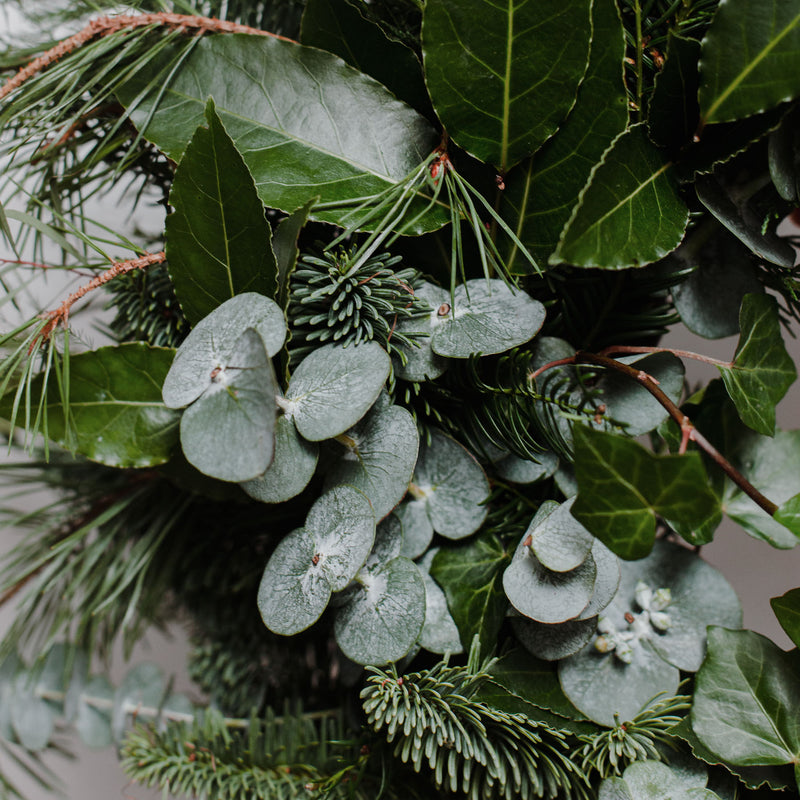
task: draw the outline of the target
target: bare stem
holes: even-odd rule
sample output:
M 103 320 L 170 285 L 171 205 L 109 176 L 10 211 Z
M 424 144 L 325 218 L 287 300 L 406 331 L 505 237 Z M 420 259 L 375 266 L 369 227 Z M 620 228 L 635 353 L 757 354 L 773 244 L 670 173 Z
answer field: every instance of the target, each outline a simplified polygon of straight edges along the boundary
M 576 363 L 576 356 L 559 359 L 545 364 L 527 375 L 528 382 L 531 383 L 542 374 L 552 368 L 558 367 L 559 366 L 572 365 Z
M 648 354 L 665 352 L 670 353 L 680 358 L 687 358 L 719 367 L 730 368 L 734 367 L 733 362 L 716 359 L 705 355 L 683 350 L 661 347 L 648 347 L 617 345 L 613 345 L 600 351 L 599 355 L 609 356 L 613 354 Z

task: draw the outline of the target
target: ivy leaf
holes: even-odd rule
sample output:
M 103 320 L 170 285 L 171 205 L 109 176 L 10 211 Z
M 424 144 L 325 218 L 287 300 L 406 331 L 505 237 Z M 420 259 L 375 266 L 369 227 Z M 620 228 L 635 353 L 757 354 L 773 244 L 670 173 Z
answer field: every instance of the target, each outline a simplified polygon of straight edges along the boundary
M 249 171 L 215 111 L 213 100 L 209 99 L 205 113 L 207 124 L 197 128 L 176 171 L 169 199 L 175 211 L 166 220 L 166 248 L 170 276 L 182 309 L 190 324 L 196 324 L 228 298 L 250 291 L 274 298 L 277 290 L 277 267 L 271 244 L 271 230 Z
M 781 596 L 772 598 L 770 601 L 771 606 L 782 628 L 796 645 L 800 648 L 800 589 L 792 589 Z
M 342 590 L 356 574 L 368 556 L 375 538 L 375 520 L 369 501 L 362 493 L 351 487 L 338 487 L 322 495 L 310 509 L 304 527 L 293 531 L 280 542 L 267 563 L 259 586 L 257 604 L 265 625 L 276 634 L 293 635 L 312 625 L 321 615 L 327 606 L 333 591 Z
M 615 553 L 625 559 L 638 559 L 648 554 L 653 546 L 657 516 L 679 521 L 691 527 L 701 525 L 719 511 L 719 502 L 711 490 L 700 455 L 696 452 L 675 456 L 656 456 L 633 440 L 581 426 L 575 426 L 575 472 L 579 490 L 572 512 L 577 519 Z
M 275 428 L 275 445 L 273 462 L 263 474 L 256 478 L 242 483 L 242 488 L 250 497 L 265 503 L 281 503 L 294 497 L 302 492 L 310 481 L 316 469 L 319 448 L 316 443 L 307 441 L 299 435 L 292 420 L 284 414 L 277 417 Z
M 396 507 L 406 493 L 414 471 L 419 448 L 419 436 L 416 423 L 410 413 L 401 406 L 376 404 L 360 423 L 339 437 L 338 442 L 344 445 L 344 451 L 340 458 L 331 466 L 326 479 L 326 487 L 348 484 L 360 489 L 370 500 L 377 519 L 382 519 Z
M 462 644 L 471 643 L 474 636 L 478 634 L 481 644 L 481 653 L 486 654 L 495 647 L 496 638 L 509 606 L 502 585 L 502 573 L 510 558 L 499 538 L 489 533 L 483 533 L 468 543 L 453 547 L 442 547 L 431 564 L 430 574 L 443 589 L 452 615 L 458 628 Z
M 202 396 L 184 411 L 180 424 L 181 445 L 187 460 L 202 473 L 223 481 L 240 482 L 252 479 L 264 473 L 273 460 L 276 417 L 275 399 L 278 392 L 276 379 L 261 338 L 254 329 L 248 328 L 238 340 L 231 357 Z
M 425 586 L 419 570 L 412 561 L 400 556 L 385 563 L 361 570 L 356 579 L 356 584 L 346 604 L 338 609 L 334 625 L 336 640 L 345 655 L 356 663 L 378 665 L 396 661 L 405 656 L 417 640 L 425 620 L 426 606 Z
M 693 729 L 702 743 L 715 754 L 731 764 L 762 765 L 797 764 L 800 759 L 800 719 L 796 713 L 800 698 L 799 666 L 797 652 L 786 653 L 765 637 L 751 631 L 734 631 L 712 626 L 708 633 L 708 655 L 697 675 L 691 719 Z
M 45 429 L 49 438 L 89 459 L 109 466 L 125 468 L 153 466 L 167 462 L 178 441 L 178 414 L 166 407 L 161 398 L 161 387 L 174 356 L 174 350 L 151 347 L 143 343 L 126 343 L 70 356 L 69 424 L 66 423 L 60 392 L 52 380 L 47 388 Z M 0 399 L 0 416 L 10 418 L 14 397 L 11 392 Z M 41 394 L 42 378 L 38 377 L 31 382 L 31 392 L 35 404 Z
M 528 341 L 538 333 L 545 319 L 545 307 L 522 290 L 512 290 L 501 280 L 473 279 L 455 288 L 452 309 L 448 303 L 435 309 L 431 316 L 432 323 L 431 346 L 435 354 L 455 358 L 466 358 L 476 353 L 487 355 L 503 352 Z
M 429 519 L 434 530 L 446 538 L 455 539 L 463 538 L 475 532 L 483 522 L 488 511 L 485 502 L 489 495 L 489 484 L 484 471 L 469 451 L 453 439 L 436 429 L 432 429 L 429 443 L 421 446 L 412 483 L 409 488 L 410 493 L 415 499 L 423 501 Z
M 144 66 L 118 93 L 123 104 L 128 104 L 133 121 L 148 139 L 170 158 L 179 162 L 196 128 L 203 123 L 206 99 L 213 96 L 219 116 L 255 180 L 257 191 L 264 205 L 291 213 L 318 193 L 322 204 L 335 203 L 336 208 L 314 208 L 314 218 L 342 224 L 351 216 L 353 202 L 400 184 L 432 152 L 439 138 L 426 119 L 401 102 L 375 80 L 358 72 L 330 53 L 275 37 L 232 34 L 202 38 L 193 48 L 165 87 L 160 79 L 164 62 Z M 415 233 L 436 229 L 449 221 L 449 214 L 434 211 L 419 218 Z M 426 206 L 430 198 L 421 198 L 419 210 Z
M 503 215 L 539 264 L 545 264 L 557 246 L 560 234 L 569 217 L 577 196 L 586 183 L 593 168 L 616 136 L 625 130 L 628 121 L 627 98 L 620 66 L 625 54 L 624 30 L 615 4 L 595 2 L 592 8 L 592 45 L 586 75 L 579 88 L 575 105 L 554 135 L 527 161 L 508 173 L 505 179 L 506 188 L 501 199 Z M 526 259 L 518 260 L 518 247 L 512 244 L 506 256 L 506 264 L 510 271 L 526 270 Z
M 298 366 L 289 382 L 284 403 L 286 413 L 291 415 L 301 435 L 312 442 L 339 436 L 363 417 L 378 397 L 389 375 L 391 364 L 390 358 L 378 343 L 370 341 L 356 346 L 345 347 L 330 345 L 315 349 Z
M 455 142 L 481 161 L 493 163 L 502 173 L 538 149 L 554 132 L 573 104 L 577 90 L 586 70 L 591 36 L 590 3 L 586 0 L 541 0 L 534 4 L 514 0 L 505 6 L 487 5 L 476 0 L 432 0 L 424 5 L 422 41 L 426 80 L 437 114 Z
M 388 88 L 395 96 L 424 113 L 430 111 L 430 103 L 422 72 L 422 65 L 413 51 L 399 41 L 389 38 L 379 26 L 366 18 L 355 5 L 347 0 L 308 0 L 303 12 L 300 36 L 301 44 L 320 48 L 339 56 L 353 67 L 371 76 Z
M 681 197 L 672 165 L 650 141 L 644 124 L 637 124 L 618 136 L 611 145 L 594 171 L 561 235 L 560 243 L 548 262 L 554 265 L 565 263 L 577 266 L 619 269 L 643 266 L 664 257 L 681 243 L 690 214 Z
M 740 0 L 734 3 L 723 3 L 715 15 L 702 43 L 699 99 L 703 124 L 734 120 L 760 113 L 800 94 L 800 13 L 795 3 L 784 0 Z
M 785 348 L 781 335 L 777 300 L 765 294 L 747 294 L 743 300 L 740 313 L 740 324 L 741 334 L 732 367 L 719 367 L 726 388 L 743 422 L 758 432 L 771 437 L 775 432 L 775 408 L 797 376 L 795 365 Z

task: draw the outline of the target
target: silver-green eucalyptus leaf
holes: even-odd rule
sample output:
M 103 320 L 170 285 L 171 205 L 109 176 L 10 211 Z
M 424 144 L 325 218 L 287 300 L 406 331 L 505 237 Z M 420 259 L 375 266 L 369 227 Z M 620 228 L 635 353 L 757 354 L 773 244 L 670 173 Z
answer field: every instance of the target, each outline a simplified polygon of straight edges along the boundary
M 421 286 L 415 289 L 415 295 L 427 302 L 430 307 L 430 315 L 400 320 L 397 325 L 397 331 L 404 334 L 415 333 L 425 333 L 427 338 L 417 340 L 418 347 L 404 347 L 403 352 L 406 357 L 406 364 L 401 363 L 400 359 L 395 359 L 394 366 L 396 376 L 408 381 L 419 381 L 432 380 L 443 374 L 447 367 L 447 360 L 433 352 L 431 345 L 431 335 L 435 322 L 438 318 L 438 310 L 444 305 L 450 303 L 450 292 L 426 281 Z
M 498 476 L 503 479 L 516 484 L 531 484 L 551 476 L 558 467 L 558 457 L 549 450 L 538 454 L 536 460 L 522 458 L 512 453 L 495 462 L 494 467 Z
M 56 708 L 35 694 L 35 683 L 30 675 L 23 672 L 16 677 L 9 697 L 10 721 L 14 734 L 25 749 L 36 752 L 46 748 L 54 732 L 57 715 Z
M 122 737 L 126 724 L 140 707 L 147 707 L 153 709 L 157 709 L 163 697 L 165 681 L 163 673 L 158 665 L 146 662 L 133 667 L 126 675 L 115 691 L 111 726 L 114 740 L 118 742 Z
M 76 731 L 84 744 L 91 748 L 104 748 L 110 746 L 113 742 L 111 726 L 111 713 L 93 704 L 86 702 L 86 698 L 90 697 L 111 703 L 114 696 L 114 690 L 107 678 L 98 675 L 90 679 L 80 697 L 74 726 Z
M 529 546 L 541 565 L 547 569 L 558 572 L 565 572 L 576 569 L 586 560 L 595 540 L 592 536 L 571 514 L 571 508 L 575 498 L 571 498 L 552 512 L 539 524 L 529 527 L 526 533 L 530 538 Z
M 591 552 L 597 571 L 593 594 L 587 606 L 581 613 L 577 619 L 582 620 L 594 617 L 604 610 L 612 601 L 616 595 L 620 584 L 621 574 L 621 564 L 620 559 L 596 538 L 593 543 Z
M 433 547 L 417 564 L 423 576 L 426 593 L 426 604 L 425 621 L 419 639 L 420 645 L 431 652 L 440 654 L 451 653 L 455 654 L 463 651 L 458 629 L 450 613 L 444 592 L 430 575 L 430 566 L 439 549 Z
M 550 624 L 544 623 L 522 616 L 511 616 L 511 623 L 515 636 L 532 655 L 547 661 L 556 661 L 574 654 L 583 648 L 594 635 L 597 625 L 597 617 L 571 619 L 562 623 Z
M 434 534 L 434 530 L 428 514 L 426 500 L 409 498 L 398 506 L 394 512 L 402 522 L 403 530 L 403 538 L 401 554 L 408 558 L 415 559 L 424 553 L 430 544 Z

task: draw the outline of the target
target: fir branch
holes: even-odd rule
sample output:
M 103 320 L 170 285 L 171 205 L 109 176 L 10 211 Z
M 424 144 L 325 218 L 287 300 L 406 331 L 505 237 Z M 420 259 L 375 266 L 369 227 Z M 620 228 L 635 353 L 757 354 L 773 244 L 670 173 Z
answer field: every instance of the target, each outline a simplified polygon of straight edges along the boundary
M 452 792 L 461 792 L 472 800 L 546 798 L 589 798 L 589 785 L 583 769 L 570 755 L 567 735 L 520 714 L 508 714 L 473 699 L 475 692 L 489 676 L 482 670 L 473 671 L 467 666 L 450 666 L 444 661 L 426 671 L 400 676 L 393 667 L 388 671 L 367 667 L 371 674 L 361 696 L 368 722 L 391 743 L 395 741 L 394 754 L 419 773 L 425 765 L 432 771 L 435 784 Z

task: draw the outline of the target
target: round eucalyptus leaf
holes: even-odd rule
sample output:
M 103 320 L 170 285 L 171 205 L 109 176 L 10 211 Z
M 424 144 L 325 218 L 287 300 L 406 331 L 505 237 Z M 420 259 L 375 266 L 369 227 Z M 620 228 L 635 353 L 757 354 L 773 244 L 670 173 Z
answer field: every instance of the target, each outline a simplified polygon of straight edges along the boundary
M 669 588 L 672 600 L 664 610 L 670 619 L 668 630 L 653 633 L 650 640 L 653 648 L 663 659 L 682 670 L 694 672 L 700 668 L 706 649 L 706 626 L 713 625 L 740 629 L 742 621 L 741 606 L 735 592 L 723 575 L 690 550 L 674 543 L 658 540 L 649 556 L 639 561 L 622 563 L 620 587 L 613 603 L 622 614 L 625 610 L 637 611 L 635 595 L 637 584 L 641 581 L 654 591 L 661 588 Z
M 530 653 L 543 660 L 556 661 L 576 653 L 587 644 L 596 630 L 597 616 L 584 619 L 571 619 L 563 623 L 547 624 L 521 616 L 512 616 L 511 623 L 515 636 Z
M 264 503 L 279 503 L 291 499 L 303 491 L 313 476 L 317 464 L 319 447 L 316 443 L 307 441 L 300 436 L 291 418 L 285 415 L 281 415 L 277 418 L 275 430 L 275 448 L 273 461 L 264 474 L 252 480 L 241 483 L 242 489 L 251 497 Z
M 278 545 L 266 565 L 258 590 L 257 603 L 262 619 L 269 630 L 282 635 L 293 635 L 307 628 L 319 619 L 328 604 L 331 594 L 330 584 L 320 564 L 314 539 L 306 528 L 300 528 L 287 535 Z
M 666 662 L 645 642 L 636 642 L 632 647 L 632 659 L 630 664 L 623 663 L 614 653 L 600 653 L 591 641 L 581 651 L 559 662 L 559 678 L 563 691 L 576 708 L 593 721 L 611 727 L 615 726 L 615 714 L 619 714 L 621 722 L 630 721 L 656 695 L 664 691 L 668 697 L 677 694 L 680 679 L 680 671 Z
M 343 590 L 354 577 L 371 552 L 375 539 L 376 526 L 374 514 L 368 498 L 359 490 L 351 486 L 340 486 L 325 491 L 313 504 L 305 520 L 305 528 L 311 534 L 319 567 L 334 592 Z
M 672 767 L 660 762 L 647 760 L 632 763 L 625 770 L 622 777 L 627 785 L 633 800 L 671 800 L 675 798 L 705 798 L 705 785 L 708 777 L 705 768 L 692 774 L 676 772 Z M 710 797 L 717 797 L 711 792 Z
M 426 333 L 428 338 L 416 340 L 419 347 L 404 347 L 403 351 L 407 362 L 403 365 L 399 358 L 394 361 L 395 376 L 404 380 L 420 382 L 437 378 L 447 370 L 447 360 L 432 351 L 430 337 L 441 306 L 450 302 L 450 292 L 425 281 L 421 286 L 415 290 L 415 295 L 427 301 L 431 310 L 430 315 L 400 320 L 397 325 L 398 331 L 405 334 L 412 333 Z
M 326 487 L 348 484 L 360 489 L 370 500 L 377 519 L 382 519 L 398 505 L 406 493 L 413 474 L 419 449 L 419 436 L 416 423 L 410 413 L 404 408 L 394 405 L 378 408 L 377 404 L 362 420 L 338 439 L 341 444 L 344 439 L 341 458 L 331 466 L 326 478 Z
M 336 641 L 346 656 L 357 663 L 378 665 L 396 661 L 408 653 L 419 637 L 425 618 L 426 600 L 425 587 L 422 576 L 414 563 L 403 557 L 397 557 L 384 565 L 370 570 L 362 570 L 357 579 L 360 585 L 347 604 L 338 609 L 334 625 Z
M 439 654 L 463 652 L 458 629 L 450 613 L 444 592 L 430 575 L 430 566 L 439 548 L 435 548 L 427 552 L 425 557 L 419 561 L 417 565 L 423 576 L 426 593 L 426 603 L 425 620 L 419 639 L 419 644 L 431 652 Z
M 449 539 L 461 539 L 475 532 L 483 522 L 488 511 L 484 503 L 489 494 L 489 483 L 479 463 L 462 445 L 440 431 L 432 430 L 430 445 L 423 444 L 416 467 L 411 492 L 416 499 L 424 500 L 429 518 L 434 530 Z
M 187 695 L 180 693 L 171 693 L 162 704 L 157 726 L 157 730 L 162 731 L 166 730 L 168 723 L 170 719 L 180 719 L 184 716 L 193 716 L 196 710 L 194 705 Z
M 240 482 L 253 479 L 265 472 L 273 459 L 276 410 L 275 399 L 278 389 L 273 369 L 260 338 L 253 329 L 247 329 L 237 341 L 235 353 L 217 374 L 208 388 L 182 415 L 180 427 L 181 445 L 187 460 L 202 473 L 223 481 Z
M 122 737 L 128 718 L 133 716 L 140 709 L 144 707 L 157 709 L 162 699 L 164 691 L 164 677 L 160 667 L 152 663 L 142 663 L 131 669 L 125 676 L 114 694 L 111 721 L 111 729 L 114 740 L 119 741 Z
M 15 679 L 9 699 L 11 726 L 16 737 L 23 747 L 33 752 L 43 750 L 48 744 L 54 731 L 57 713 L 55 707 L 35 694 L 35 687 L 30 675 L 21 672 Z
M 454 303 L 452 308 L 439 307 L 432 319 L 431 347 L 437 355 L 455 358 L 466 358 L 478 352 L 486 355 L 500 353 L 533 339 L 545 320 L 545 308 L 521 289 L 513 290 L 502 280 L 474 279 L 458 286 L 453 297 Z
M 431 542 L 434 534 L 434 530 L 427 511 L 427 503 L 425 499 L 408 499 L 396 508 L 394 514 L 401 520 L 403 531 L 403 536 L 401 554 L 408 558 L 414 559 L 425 553 Z
M 353 426 L 363 417 L 378 398 L 391 369 L 391 359 L 377 342 L 369 341 L 356 346 L 325 345 L 311 352 L 298 366 L 290 380 L 286 395 L 285 408 L 292 417 L 301 435 L 311 441 L 319 441 L 337 436 Z
M 530 537 L 530 548 L 543 567 L 556 572 L 565 572 L 576 569 L 583 563 L 591 549 L 595 539 L 570 513 L 575 498 L 571 498 L 551 513 L 540 523 L 527 529 L 525 538 Z
M 69 683 L 69 678 L 66 674 L 67 652 L 65 645 L 61 643 L 57 643 L 49 649 L 45 662 L 37 676 L 36 683 L 37 691 L 65 692 Z
M 372 563 L 385 563 L 401 555 L 403 539 L 403 528 L 401 520 L 396 514 L 392 513 L 385 517 L 378 525 L 376 529 L 375 540 L 369 557 L 364 566 L 368 566 Z
M 537 460 L 524 459 L 514 454 L 510 454 L 495 462 L 494 467 L 499 477 L 512 483 L 521 484 L 529 484 L 550 477 L 555 471 L 558 465 L 558 457 L 552 452 L 546 451 L 537 455 Z
M 83 743 L 91 748 L 104 748 L 110 746 L 113 742 L 111 723 L 111 711 L 87 702 L 87 698 L 95 699 L 112 703 L 114 696 L 114 689 L 104 676 L 94 676 L 89 680 L 80 696 L 74 726 Z
M 577 617 L 587 605 L 592 595 L 596 576 L 596 566 L 590 553 L 579 567 L 568 572 L 555 572 L 545 568 L 527 546 L 521 543 L 503 575 L 503 586 L 510 603 L 524 616 L 549 624 L 558 623 Z
M 239 353 L 239 339 L 247 328 L 252 328 L 258 333 L 269 358 L 278 353 L 283 345 L 286 331 L 286 322 L 280 307 L 271 299 L 255 293 L 244 293 L 233 297 L 221 305 L 197 324 L 176 352 L 175 358 L 163 384 L 162 395 L 165 405 L 169 408 L 183 408 L 196 400 L 214 384 L 215 370 L 223 369 L 237 360 Z
M 620 777 L 611 777 L 602 781 L 598 789 L 598 793 L 597 800 L 634 800 L 628 787 L 624 780 Z
M 582 620 L 595 617 L 609 605 L 616 595 L 619 587 L 621 576 L 620 559 L 600 541 L 595 539 L 591 551 L 597 570 L 593 594 L 587 606 L 581 613 L 577 619 Z

